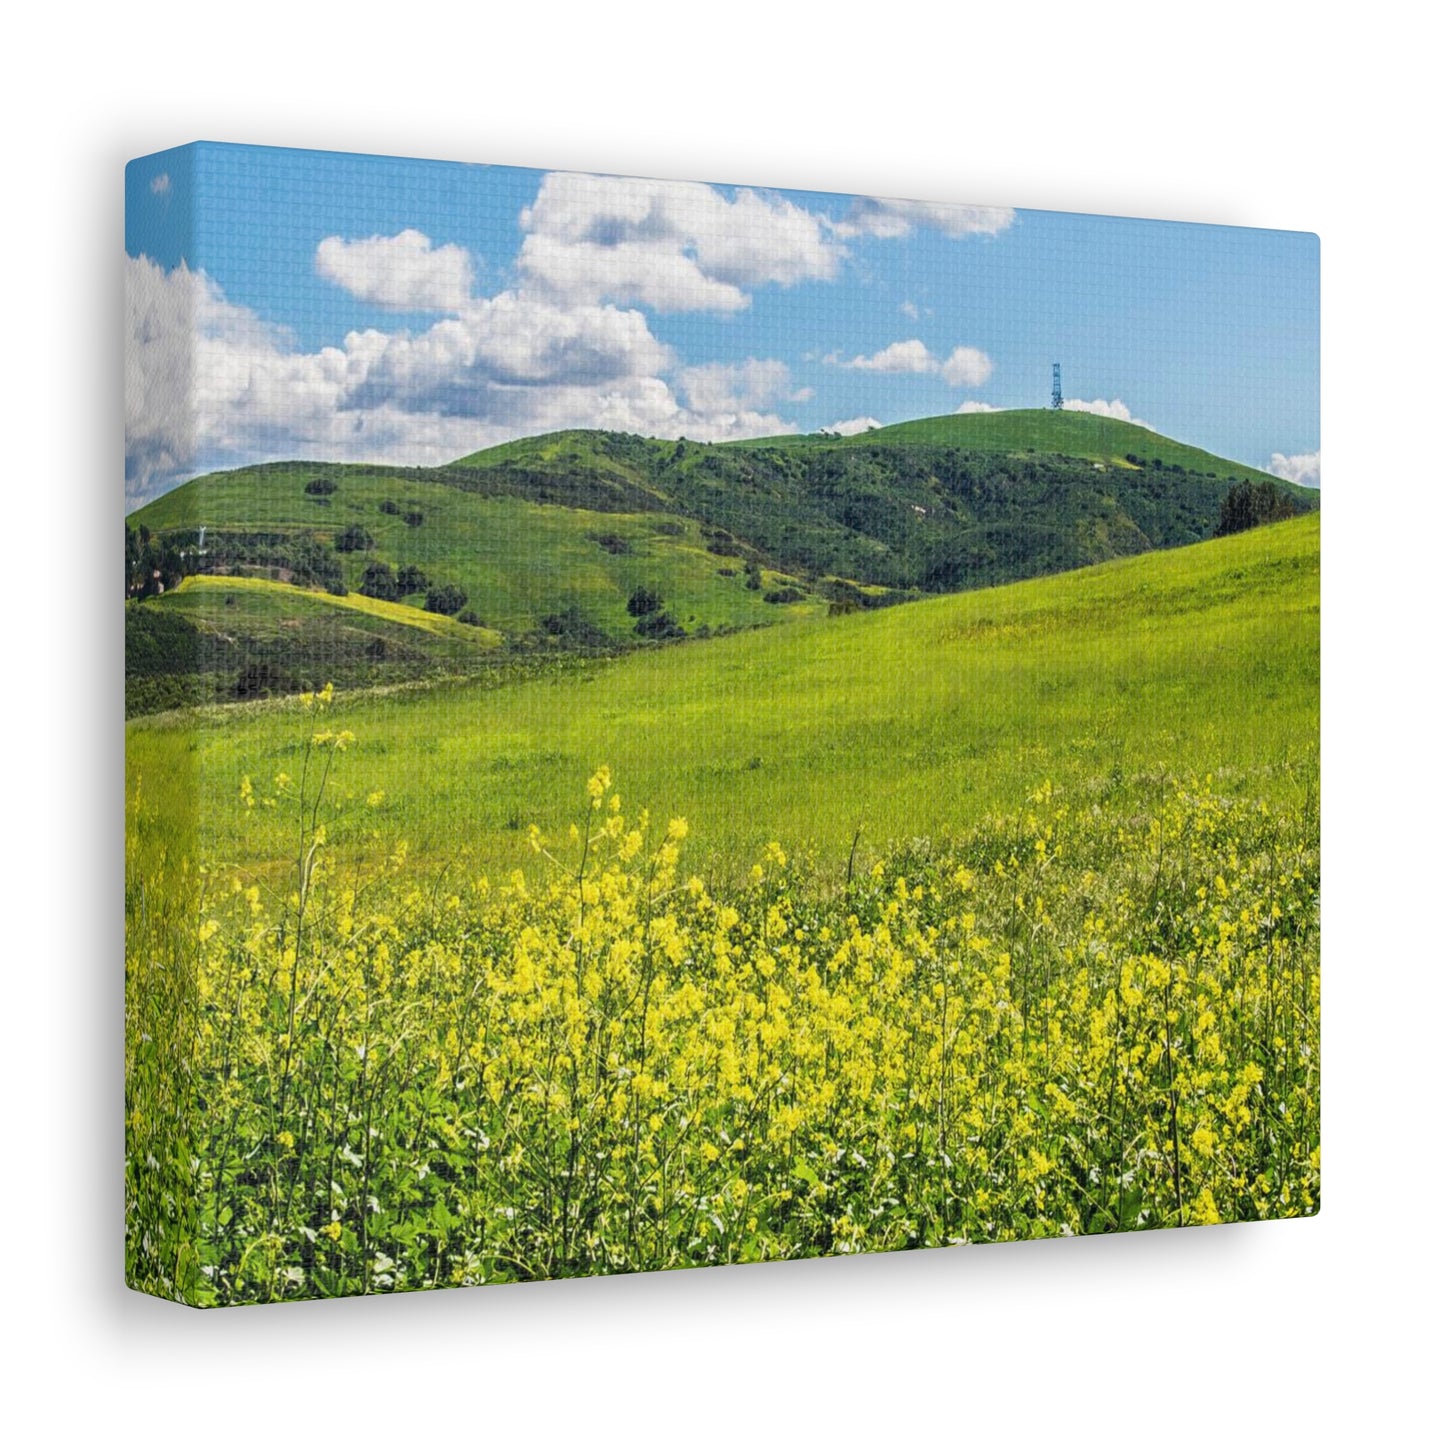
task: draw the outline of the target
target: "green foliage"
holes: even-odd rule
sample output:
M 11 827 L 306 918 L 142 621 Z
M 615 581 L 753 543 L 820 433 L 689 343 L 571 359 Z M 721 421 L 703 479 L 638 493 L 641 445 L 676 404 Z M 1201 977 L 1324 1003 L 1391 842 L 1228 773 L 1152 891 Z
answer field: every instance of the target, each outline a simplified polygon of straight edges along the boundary
M 354 552 L 373 549 L 376 541 L 370 532 L 359 524 L 353 523 L 342 530 L 335 536 L 334 547 L 339 552 Z
M 659 593 L 648 588 L 639 586 L 632 594 L 627 603 L 627 611 L 630 616 L 640 618 L 660 612 L 663 607 L 663 599 Z
M 401 594 L 397 577 L 390 565 L 380 561 L 368 562 L 358 589 L 363 595 L 383 600 L 394 600 Z
M 429 612 L 447 615 L 456 615 L 467 603 L 467 594 L 460 588 L 452 584 L 436 584 L 428 589 L 425 600 L 425 608 Z
M 1231 486 L 1222 504 L 1215 535 L 1222 537 L 1245 531 L 1254 527 L 1284 520 L 1296 515 L 1298 509 L 1280 487 L 1273 482 L 1245 480 Z
M 644 614 L 638 618 L 634 630 L 640 636 L 653 641 L 677 639 L 685 636 L 684 630 L 666 611 L 658 610 Z
M 328 496 L 335 493 L 337 489 L 337 485 L 335 481 L 327 477 L 317 477 L 306 482 L 305 493 L 311 496 Z
M 798 588 L 790 586 L 769 589 L 764 595 L 764 601 L 770 604 L 779 605 L 791 604 L 805 600 L 807 594 Z
M 173 541 L 153 537 L 145 524 L 133 528 L 127 520 L 125 532 L 126 597 L 147 598 L 156 596 L 177 585 L 185 574 L 185 560 L 178 545 Z
M 407 564 L 397 568 L 396 580 L 399 595 L 404 596 L 425 592 L 430 587 L 430 580 L 425 572 L 414 564 Z

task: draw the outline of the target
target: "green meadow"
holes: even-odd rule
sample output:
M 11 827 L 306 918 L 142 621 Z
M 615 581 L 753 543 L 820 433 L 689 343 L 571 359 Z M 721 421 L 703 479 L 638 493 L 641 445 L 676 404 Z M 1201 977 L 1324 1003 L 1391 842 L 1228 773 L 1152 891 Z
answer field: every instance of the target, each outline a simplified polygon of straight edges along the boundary
M 800 618 L 791 625 L 602 659 L 564 659 L 540 673 L 338 695 L 331 721 L 357 739 L 332 770 L 332 846 L 357 857 L 404 839 L 417 866 L 481 871 L 533 866 L 529 826 L 553 837 L 573 822 L 580 783 L 605 764 L 628 806 L 687 818 L 700 843 L 692 864 L 727 877 L 772 839 L 807 853 L 824 876 L 841 878 L 855 843 L 866 853 L 905 838 L 955 839 L 1043 783 L 1099 805 L 1144 807 L 1166 774 L 1211 775 L 1223 790 L 1299 807 L 1316 785 L 1318 762 L 1319 520 L 1317 513 L 1240 535 L 1042 579 L 849 616 Z M 132 721 L 128 749 L 132 788 L 151 789 L 178 778 L 194 780 L 203 801 L 206 855 L 245 871 L 290 854 L 283 824 L 241 807 L 242 781 L 295 773 L 308 728 L 294 700 L 274 700 Z M 223 579 L 192 579 L 174 600 L 183 605 Z

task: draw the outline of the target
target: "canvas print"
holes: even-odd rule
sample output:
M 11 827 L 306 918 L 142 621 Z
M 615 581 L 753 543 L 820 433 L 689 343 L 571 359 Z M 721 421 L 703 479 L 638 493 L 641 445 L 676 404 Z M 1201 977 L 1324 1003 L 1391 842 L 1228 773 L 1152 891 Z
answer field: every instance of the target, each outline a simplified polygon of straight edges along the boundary
M 136 160 L 127 169 L 125 288 L 126 1274 L 132 1287 L 199 1307 L 1311 1216 L 1319 1208 L 1319 256 L 1314 235 L 1008 208 L 199 143 Z

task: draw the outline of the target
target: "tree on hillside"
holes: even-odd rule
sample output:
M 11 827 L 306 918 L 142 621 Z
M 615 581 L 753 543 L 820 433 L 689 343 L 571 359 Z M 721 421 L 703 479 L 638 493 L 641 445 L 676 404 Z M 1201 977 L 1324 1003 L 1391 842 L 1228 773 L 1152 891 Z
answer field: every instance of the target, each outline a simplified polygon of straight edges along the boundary
M 430 584 L 429 579 L 423 570 L 414 564 L 405 564 L 398 569 L 396 579 L 398 593 L 403 596 L 427 591 Z
M 1214 535 L 1221 537 L 1245 531 L 1261 525 L 1286 519 L 1297 514 L 1298 508 L 1283 490 L 1270 482 L 1245 480 L 1231 486 L 1221 506 L 1220 517 Z
M 374 561 L 367 564 L 360 585 L 360 591 L 363 595 L 381 600 L 396 600 L 399 594 L 397 580 L 390 565 L 379 561 Z
M 371 534 L 359 524 L 353 523 L 337 534 L 334 545 L 338 552 L 351 552 L 368 550 L 374 547 L 375 541 Z
M 634 617 L 642 617 L 660 612 L 663 606 L 663 600 L 659 593 L 640 585 L 632 594 L 627 604 L 627 612 Z
M 443 584 L 429 588 L 425 601 L 425 611 L 450 616 L 457 614 L 467 603 L 467 594 L 460 588 L 452 584 Z

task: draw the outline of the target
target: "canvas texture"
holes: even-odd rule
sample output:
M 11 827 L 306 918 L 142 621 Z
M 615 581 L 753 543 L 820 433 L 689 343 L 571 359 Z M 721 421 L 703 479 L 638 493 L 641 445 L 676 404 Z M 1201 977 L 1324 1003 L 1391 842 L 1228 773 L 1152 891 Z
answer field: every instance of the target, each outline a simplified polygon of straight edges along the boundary
M 1310 234 L 199 142 L 132 162 L 126 173 L 126 1280 L 139 1291 L 214 1306 L 1309 1216 L 1320 1208 L 1319 654 L 1319 245 Z

